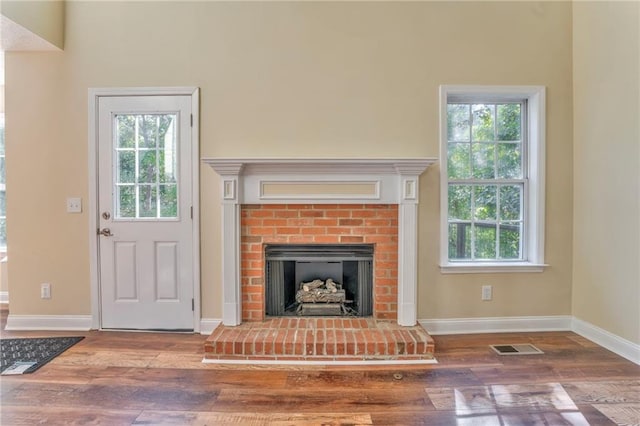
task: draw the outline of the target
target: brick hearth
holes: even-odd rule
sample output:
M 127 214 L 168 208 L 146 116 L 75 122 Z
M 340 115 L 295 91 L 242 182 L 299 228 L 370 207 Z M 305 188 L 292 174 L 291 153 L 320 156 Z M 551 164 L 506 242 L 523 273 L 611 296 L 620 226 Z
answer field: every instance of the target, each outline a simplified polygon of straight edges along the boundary
M 259 322 L 246 322 L 238 326 L 218 326 L 205 342 L 205 359 L 211 360 L 284 361 L 348 361 L 379 360 L 416 361 L 433 359 L 434 349 L 434 341 L 421 326 L 403 327 L 392 321 L 376 320 L 372 318 L 336 318 L 322 317 L 314 318 L 282 317 Z

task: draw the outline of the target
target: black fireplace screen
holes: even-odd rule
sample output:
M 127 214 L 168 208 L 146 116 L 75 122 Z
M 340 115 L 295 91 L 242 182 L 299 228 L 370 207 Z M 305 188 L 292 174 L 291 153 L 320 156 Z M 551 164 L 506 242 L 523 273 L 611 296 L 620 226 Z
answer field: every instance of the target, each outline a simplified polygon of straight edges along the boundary
M 370 316 L 373 312 L 373 259 L 374 247 L 370 244 L 283 244 L 279 245 L 266 245 L 265 250 L 266 269 L 265 298 L 265 313 L 269 316 L 304 315 L 337 315 Z

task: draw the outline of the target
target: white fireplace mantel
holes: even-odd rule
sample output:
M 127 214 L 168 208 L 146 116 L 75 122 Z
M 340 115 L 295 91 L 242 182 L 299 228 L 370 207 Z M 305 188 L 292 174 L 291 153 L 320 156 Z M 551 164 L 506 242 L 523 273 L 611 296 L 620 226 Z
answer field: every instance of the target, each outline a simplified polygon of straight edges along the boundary
M 310 159 L 276 158 L 203 158 L 203 162 L 210 165 L 221 177 L 223 260 L 222 264 L 223 286 L 223 324 L 228 325 L 239 325 L 242 320 L 240 273 L 240 205 L 245 204 L 304 204 L 352 204 L 399 204 L 398 267 L 398 323 L 403 326 L 414 326 L 417 320 L 417 225 L 419 194 L 419 177 L 428 167 L 436 162 L 435 158 Z

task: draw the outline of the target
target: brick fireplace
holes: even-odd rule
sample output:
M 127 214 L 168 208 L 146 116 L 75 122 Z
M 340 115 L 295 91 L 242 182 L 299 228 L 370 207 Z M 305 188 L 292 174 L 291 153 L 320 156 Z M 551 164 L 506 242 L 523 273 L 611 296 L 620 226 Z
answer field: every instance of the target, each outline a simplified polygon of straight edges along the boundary
M 258 159 L 204 158 L 204 162 L 210 165 L 221 177 L 222 207 L 222 246 L 223 324 L 228 327 L 264 319 L 264 246 L 271 243 L 306 244 L 320 244 L 365 243 L 374 245 L 373 319 L 396 320 L 399 326 L 415 326 L 417 311 L 417 216 L 420 174 L 437 160 L 430 158 L 402 159 Z
M 374 245 L 373 317 L 377 319 L 393 319 L 397 318 L 398 256 L 398 206 L 394 204 L 258 204 L 241 206 L 241 277 L 242 321 L 261 321 L 265 319 L 265 266 L 264 247 L 268 244 L 343 244 L 360 243 Z

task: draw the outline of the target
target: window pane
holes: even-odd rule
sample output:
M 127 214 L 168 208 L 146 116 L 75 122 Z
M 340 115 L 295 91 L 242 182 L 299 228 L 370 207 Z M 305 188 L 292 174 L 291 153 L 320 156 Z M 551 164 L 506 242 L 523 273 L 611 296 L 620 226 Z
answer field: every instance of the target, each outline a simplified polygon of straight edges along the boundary
M 135 183 L 135 152 L 131 151 L 118 151 L 117 154 L 117 162 L 118 160 L 116 183 Z
M 155 186 L 149 185 L 139 185 L 139 198 L 138 202 L 139 212 L 139 217 L 158 217 L 157 212 L 157 191 Z
M 458 104 L 448 104 L 447 109 L 448 141 L 457 141 L 466 142 L 470 141 L 470 109 L 470 105 Z
M 6 247 L 7 245 L 6 232 L 6 219 L 1 217 L 0 222 L 0 247 Z
M 139 175 L 138 182 L 143 183 L 156 183 L 156 150 L 150 151 L 139 151 Z
M 160 151 L 158 152 L 159 156 L 159 182 L 164 183 L 176 183 L 177 167 L 177 154 L 176 144 L 177 140 L 176 127 L 175 123 L 176 119 L 176 115 L 163 115 L 160 119 Z
M 479 220 L 497 220 L 496 211 L 496 201 L 497 187 L 494 185 L 478 185 L 474 187 L 474 219 Z
M 156 147 L 158 124 L 158 115 L 144 115 L 139 117 L 139 142 L 138 140 L 139 147 L 152 148 Z
M 449 259 L 471 259 L 471 244 L 472 240 L 471 235 L 471 224 L 468 222 L 449 223 Z
M 132 115 L 118 115 L 116 118 L 116 123 L 117 129 L 116 133 L 118 140 L 117 147 L 122 148 L 135 148 L 135 128 L 136 116 Z
M 501 141 L 521 141 L 521 108 L 520 104 L 501 104 L 497 106 L 497 139 Z
M 468 143 L 448 143 L 448 177 L 454 179 L 466 179 L 471 177 L 470 164 L 470 151 L 471 145 Z
M 473 120 L 472 131 L 472 141 L 494 141 L 495 139 L 494 127 L 495 117 L 495 105 L 475 104 L 472 107 Z
M 135 207 L 136 203 L 135 190 L 135 185 L 127 185 L 125 186 L 116 186 L 117 193 L 116 198 L 116 218 L 135 218 Z
M 495 179 L 495 162 L 494 160 L 495 144 L 485 143 L 472 143 L 473 167 L 473 172 L 472 177 L 478 179 Z
M 496 229 L 495 225 L 489 224 L 481 224 L 477 223 L 474 225 L 475 235 L 475 250 L 474 257 L 478 259 L 496 259 Z
M 177 218 L 178 203 L 177 202 L 177 185 L 159 185 L 160 197 L 160 217 L 167 218 Z
M 521 224 L 517 223 L 513 224 L 501 224 L 500 231 L 500 257 L 504 259 L 521 259 L 520 249 L 521 241 L 520 237 L 521 233 Z
M 7 158 L 3 155 L 1 156 L 0 157 L 0 184 L 4 184 L 6 183 L 5 172 L 5 158 Z
M 502 221 L 507 220 L 521 220 L 521 210 L 522 186 L 518 185 L 500 186 L 500 218 Z
M 465 185 L 449 185 L 448 197 L 449 201 L 448 216 L 449 219 L 466 220 L 471 220 L 471 186 Z
M 497 178 L 508 179 L 518 179 L 522 178 L 522 167 L 521 163 L 522 159 L 521 154 L 521 143 L 497 143 L 498 168 L 497 173 L 498 174 Z

